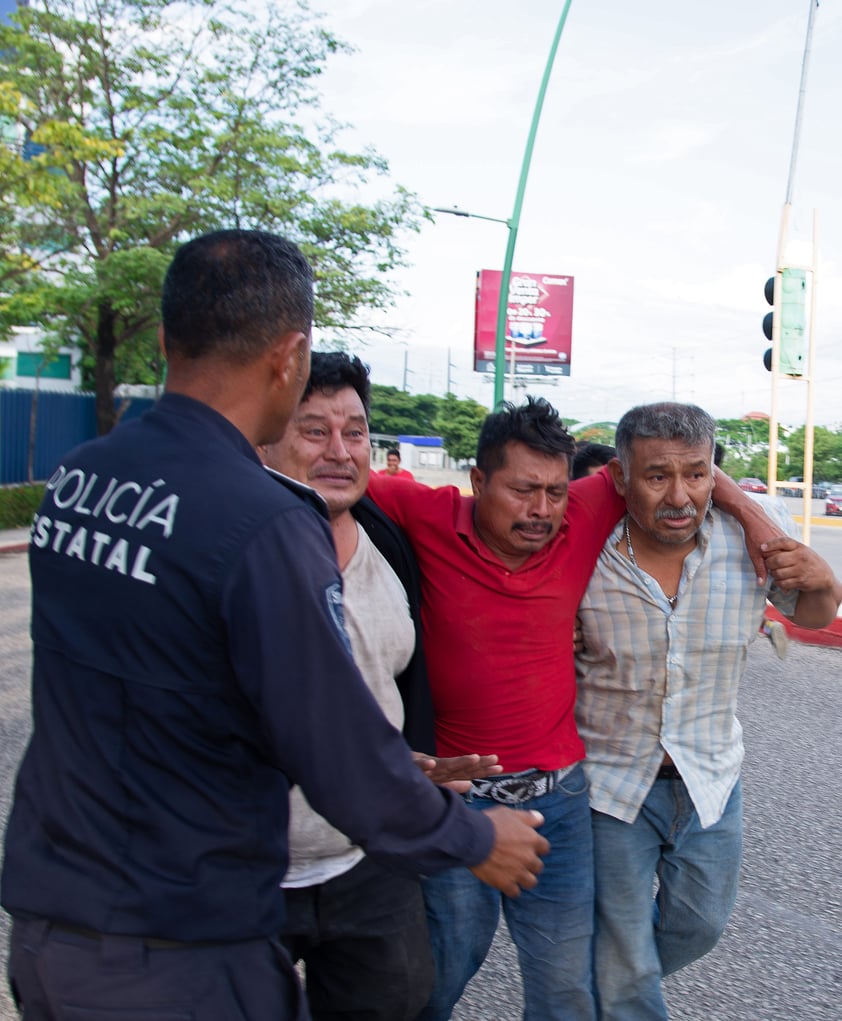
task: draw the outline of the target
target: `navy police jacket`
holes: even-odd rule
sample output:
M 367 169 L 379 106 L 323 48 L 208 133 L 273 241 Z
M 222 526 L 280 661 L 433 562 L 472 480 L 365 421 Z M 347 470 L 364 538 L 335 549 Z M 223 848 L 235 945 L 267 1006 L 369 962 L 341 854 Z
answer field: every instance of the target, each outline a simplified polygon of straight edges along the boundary
M 240 940 L 275 933 L 282 924 L 289 784 L 299 783 L 315 809 L 380 862 L 405 871 L 433 872 L 458 864 L 476 864 L 488 855 L 493 839 L 491 824 L 417 771 L 402 736 L 388 724 L 353 664 L 342 620 L 341 580 L 327 523 L 303 497 L 265 471 L 244 436 L 215 410 L 184 396 L 168 393 L 149 413 L 70 453 L 49 482 L 32 530 L 33 733 L 20 769 L 6 839 L 1 903 L 10 912 L 104 932 L 192 941 Z

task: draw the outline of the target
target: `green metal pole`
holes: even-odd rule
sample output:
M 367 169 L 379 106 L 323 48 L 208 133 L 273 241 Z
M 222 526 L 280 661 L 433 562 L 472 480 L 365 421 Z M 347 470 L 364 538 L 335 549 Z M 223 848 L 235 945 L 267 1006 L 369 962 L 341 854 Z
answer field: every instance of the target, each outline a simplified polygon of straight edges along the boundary
M 501 279 L 496 328 L 495 352 L 494 404 L 497 409 L 504 401 L 506 324 L 510 278 L 524 194 L 536 135 L 548 83 L 557 50 L 572 0 L 566 0 L 559 21 L 548 58 L 538 95 L 523 160 L 512 216 L 508 222 L 509 233 Z

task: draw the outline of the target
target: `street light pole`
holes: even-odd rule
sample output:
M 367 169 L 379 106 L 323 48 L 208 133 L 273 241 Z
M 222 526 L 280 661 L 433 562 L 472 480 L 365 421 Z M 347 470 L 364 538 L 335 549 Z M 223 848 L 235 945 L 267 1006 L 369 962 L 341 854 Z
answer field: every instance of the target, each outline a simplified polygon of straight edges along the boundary
M 434 208 L 434 211 L 506 224 L 508 231 L 508 238 L 501 278 L 495 337 L 494 402 L 495 409 L 503 403 L 506 370 L 505 349 L 509 288 L 513 259 L 527 179 L 541 112 L 552 68 L 571 2 L 566 0 L 559 20 L 542 79 L 527 140 L 512 216 L 507 220 L 472 213 L 455 208 Z M 514 377 L 514 342 L 512 342 L 512 361 Z
M 802 61 L 801 75 L 785 202 L 782 210 L 778 241 L 774 290 L 774 313 L 772 322 L 771 397 L 769 423 L 769 452 L 767 470 L 768 491 L 775 494 L 777 485 L 779 430 L 778 393 L 780 377 L 781 296 L 782 272 L 785 268 L 795 268 L 795 264 L 789 259 L 787 250 L 796 165 L 799 146 L 815 12 L 818 7 L 818 0 L 809 0 L 809 11 L 806 37 Z M 801 267 L 811 273 L 811 303 L 808 330 L 808 359 L 805 379 L 807 386 L 803 483 L 804 523 L 802 529 L 802 538 L 809 546 L 814 452 L 813 389 L 815 374 L 815 342 L 816 290 L 818 274 L 818 217 L 814 208 L 812 261 Z
M 494 403 L 496 408 L 502 404 L 504 397 L 505 353 L 506 325 L 510 277 L 522 206 L 535 139 L 549 79 L 562 32 L 567 18 L 571 0 L 566 0 L 558 24 L 540 86 L 527 141 L 512 215 L 508 222 L 509 232 L 501 279 L 496 329 Z

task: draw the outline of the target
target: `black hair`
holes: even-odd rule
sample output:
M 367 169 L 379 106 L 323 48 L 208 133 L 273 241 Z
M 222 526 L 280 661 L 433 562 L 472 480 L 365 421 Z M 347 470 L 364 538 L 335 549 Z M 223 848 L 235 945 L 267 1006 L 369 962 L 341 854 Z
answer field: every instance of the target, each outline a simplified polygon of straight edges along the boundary
M 670 402 L 661 402 L 648 405 L 636 406 L 625 413 L 618 424 L 615 437 L 618 456 L 626 479 L 631 462 L 632 444 L 635 439 L 655 438 L 659 439 L 678 440 L 690 446 L 709 446 L 712 459 L 714 450 L 715 421 L 707 412 L 695 405 Z
M 566 457 L 569 466 L 575 446 L 574 440 L 562 422 L 557 410 L 545 399 L 528 396 L 526 402 L 520 407 L 508 402 L 499 410 L 488 415 L 483 424 L 478 441 L 476 461 L 478 468 L 488 476 L 505 465 L 506 445 L 512 442 L 519 442 L 536 451 L 554 457 Z
M 311 266 L 295 245 L 277 235 L 261 231 L 241 230 L 221 230 L 197 237 L 179 248 L 166 274 L 162 294 L 162 316 L 165 347 L 168 355 L 189 359 L 219 356 L 244 364 L 256 358 L 282 334 L 293 331 L 309 334 L 313 316 L 313 280 Z
M 315 391 L 331 393 L 346 387 L 354 389 L 360 398 L 368 420 L 370 411 L 370 389 L 369 368 L 356 356 L 350 356 L 343 352 L 330 352 L 312 351 L 310 376 L 302 397 L 302 403 Z
M 386 450 L 386 457 L 392 456 L 396 456 L 400 461 L 401 455 L 399 449 L 393 447 Z
M 592 468 L 598 468 L 606 464 L 616 456 L 616 451 L 614 447 L 609 445 L 590 442 L 584 442 L 578 445 L 573 456 L 571 478 L 576 479 L 587 476 Z

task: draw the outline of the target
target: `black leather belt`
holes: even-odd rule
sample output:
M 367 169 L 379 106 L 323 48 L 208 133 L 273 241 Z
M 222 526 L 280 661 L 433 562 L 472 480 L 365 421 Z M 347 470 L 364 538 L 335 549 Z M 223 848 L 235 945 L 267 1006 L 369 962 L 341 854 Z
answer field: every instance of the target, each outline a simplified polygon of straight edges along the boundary
M 657 775 L 657 779 L 663 779 L 678 780 L 682 779 L 681 774 L 673 762 L 668 764 L 664 764 L 660 767 Z

